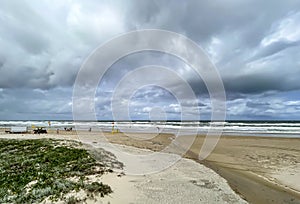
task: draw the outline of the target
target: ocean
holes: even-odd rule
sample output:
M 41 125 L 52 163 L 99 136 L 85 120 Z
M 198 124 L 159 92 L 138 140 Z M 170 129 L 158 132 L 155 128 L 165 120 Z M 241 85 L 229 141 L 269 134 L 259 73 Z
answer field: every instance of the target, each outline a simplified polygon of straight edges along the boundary
M 41 127 L 45 127 L 53 129 L 63 129 L 66 127 L 72 127 L 78 130 L 87 130 L 91 128 L 93 132 L 97 130 L 107 131 L 111 131 L 113 126 L 115 129 L 119 129 L 124 132 L 146 132 L 153 133 L 157 132 L 170 133 L 177 133 L 180 129 L 180 134 L 195 134 L 195 132 L 199 134 L 205 134 L 210 130 L 215 130 L 222 131 L 222 135 L 259 136 L 282 137 L 295 137 L 300 138 L 300 121 L 231 121 L 221 122 L 199 121 L 114 121 L 62 121 L 51 121 L 50 127 L 48 121 L 0 121 L 0 128 L 8 128 L 14 126 Z

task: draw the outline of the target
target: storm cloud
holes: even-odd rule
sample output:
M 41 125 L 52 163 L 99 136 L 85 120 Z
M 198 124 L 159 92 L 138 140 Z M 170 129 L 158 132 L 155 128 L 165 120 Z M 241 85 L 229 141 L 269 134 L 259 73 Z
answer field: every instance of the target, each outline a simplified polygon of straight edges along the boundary
M 266 0 L 224 1 L 192 0 L 177 2 L 165 0 L 149 1 L 103 1 L 89 0 L 85 1 L 73 0 L 63 1 L 55 0 L 35 1 L 23 0 L 0 1 L 0 119 L 72 119 L 72 96 L 73 86 L 80 68 L 89 55 L 100 45 L 112 38 L 130 31 L 141 29 L 162 29 L 172 31 L 186 36 L 201 46 L 218 70 L 223 81 L 227 97 L 227 119 L 300 119 L 300 82 L 300 1 L 294 0 L 280 1 Z M 131 55 L 121 59 L 109 69 L 99 84 L 94 101 L 98 119 L 112 119 L 111 108 L 111 98 L 118 83 L 124 76 L 139 67 L 149 65 L 158 65 L 168 67 L 187 81 L 197 95 L 197 101 L 186 96 L 180 105 L 175 96 L 160 87 L 151 86 L 143 87 L 131 97 L 130 111 L 133 119 L 148 119 L 152 107 L 161 107 L 169 115 L 169 119 L 180 119 L 180 107 L 191 107 L 192 114 L 194 104 L 198 104 L 203 119 L 210 119 L 211 103 L 204 81 L 189 66 L 175 57 L 164 53 L 146 52 Z M 169 78 L 165 85 L 175 87 L 171 90 L 181 90 L 181 84 Z M 135 86 L 135 82 L 128 80 L 128 87 Z M 93 77 L 93 72 L 86 79 Z

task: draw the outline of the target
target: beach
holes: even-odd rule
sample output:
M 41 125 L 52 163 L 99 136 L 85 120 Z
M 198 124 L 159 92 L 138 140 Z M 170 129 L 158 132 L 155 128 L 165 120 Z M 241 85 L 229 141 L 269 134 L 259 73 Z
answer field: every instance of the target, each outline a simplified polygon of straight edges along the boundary
M 210 169 L 190 159 L 183 158 L 170 167 L 163 170 L 157 173 L 141 175 L 135 175 L 127 174 L 128 171 L 125 163 L 124 171 L 117 169 L 112 173 L 101 176 L 100 181 L 112 187 L 113 193 L 103 198 L 99 197 L 94 200 L 87 200 L 86 203 L 213 203 L 247 203 L 231 189 L 226 180 Z M 39 135 L 35 134 L 0 134 L 0 138 L 4 139 L 39 139 L 43 138 L 60 139 L 74 140 L 78 141 L 78 136 L 73 132 L 65 132 L 65 134 L 43 134 Z M 114 151 L 106 144 L 97 137 L 98 133 L 84 133 L 85 141 L 85 147 L 95 153 L 99 149 L 104 149 L 110 152 Z M 152 154 L 153 150 L 137 148 L 132 146 L 120 145 L 119 143 L 116 147 L 128 153 L 139 155 L 142 154 Z M 138 161 L 134 161 L 134 165 L 139 166 L 145 166 L 147 169 L 147 164 Z M 121 160 L 117 157 L 120 162 L 125 162 Z M 174 155 L 169 154 L 171 158 Z M 79 191 L 79 197 L 82 196 Z M 118 135 L 111 135 L 112 137 Z
M 299 184 L 300 174 L 299 162 L 300 154 L 300 139 L 294 138 L 285 138 L 234 136 L 223 136 L 210 156 L 205 160 L 199 162 L 213 169 L 227 180 L 233 189 L 244 197 L 248 201 L 254 203 L 300 203 L 300 188 Z M 164 148 L 169 143 L 166 138 L 162 139 L 154 138 L 152 142 L 143 142 L 135 141 L 129 137 L 122 135 L 107 138 L 113 142 L 136 146 L 142 148 L 147 148 L 158 151 Z M 193 144 L 184 157 L 198 160 L 199 153 L 205 138 L 204 136 L 198 135 Z M 181 136 L 180 140 L 183 145 L 187 137 L 192 136 Z
M 54 203 L 130 203 L 209 203 L 300 204 L 300 0 L 280 1 L 185 1 L 181 3 L 174 3 L 168 0 L 146 1 L 99 1 L 95 0 L 39 1 L 0 0 L 0 150 L 0 203 Z
M 172 166 L 160 172 L 151 174 L 139 175 L 129 175 L 119 178 L 110 176 L 108 180 L 104 177 L 104 182 L 111 184 L 112 189 L 115 189 L 115 193 L 103 199 L 102 198 L 102 203 L 153 203 L 218 203 L 248 203 L 240 198 L 229 186 L 225 179 L 224 179 L 210 169 L 192 160 L 183 158 Z M 139 154 L 152 153 L 152 151 L 122 145 L 118 145 L 118 148 L 133 154 Z M 137 161 L 136 165 L 146 165 Z M 126 163 L 125 165 L 125 174 L 126 172 Z M 125 180 L 129 182 L 124 182 Z
M 115 194 L 108 198 L 116 202 L 110 203 L 118 203 L 127 199 L 128 203 L 147 203 L 146 200 L 149 199 L 149 203 L 154 203 L 160 201 L 164 198 L 179 204 L 180 202 L 172 199 L 175 192 L 180 193 L 180 198 L 191 198 L 190 202 L 199 203 L 199 199 L 203 199 L 203 203 L 212 203 L 208 201 L 217 194 L 213 203 L 242 203 L 247 201 L 250 203 L 300 203 L 300 187 L 298 182 L 300 173 L 299 161 L 300 155 L 300 139 L 294 138 L 284 138 L 233 136 L 223 136 L 210 156 L 206 159 L 202 161 L 198 160 L 198 156 L 205 137 L 199 134 L 184 156 L 187 159 L 182 159 L 174 165 L 159 173 L 140 176 L 130 175 L 121 178 L 121 182 L 115 182 L 118 176 L 106 178 L 113 184 L 117 183 Z M 128 151 L 160 151 L 170 145 L 175 136 L 171 134 L 161 134 L 150 139 L 148 138 L 148 134 L 135 133 L 126 135 L 122 133 L 104 133 L 105 139 L 119 148 L 124 148 Z M 18 135 L 1 133 L 0 138 L 18 138 L 22 139 L 33 138 L 41 138 L 48 137 L 58 139 L 65 139 L 80 140 L 87 143 L 95 148 L 106 148 L 103 144 L 103 137 L 99 137 L 100 133 L 94 132 L 81 131 L 78 136 L 75 131 L 71 132 L 62 132 L 61 130 L 60 134 L 51 133 L 46 135 L 34 135 L 30 134 Z M 126 193 L 124 199 L 121 199 L 124 185 L 131 190 L 132 194 Z M 178 140 L 180 144 L 184 144 L 189 136 L 179 136 Z M 211 179 L 203 178 L 204 175 L 211 175 Z M 164 193 L 166 187 L 168 191 Z M 236 195 L 239 194 L 243 199 Z M 215 185 L 209 185 L 210 182 Z M 209 197 L 209 192 L 212 193 Z

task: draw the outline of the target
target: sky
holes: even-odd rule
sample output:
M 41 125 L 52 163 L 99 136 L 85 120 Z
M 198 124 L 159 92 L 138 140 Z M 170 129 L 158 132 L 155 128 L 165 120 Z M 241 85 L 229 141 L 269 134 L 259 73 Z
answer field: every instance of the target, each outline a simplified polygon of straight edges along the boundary
M 230 0 L 204 0 L 170 1 L 166 0 L 142 1 L 138 0 L 118 1 L 88 0 L 83 1 L 75 0 L 2 0 L 0 4 L 0 120 L 72 120 L 74 83 L 82 65 L 96 48 L 113 38 L 129 32 L 144 29 L 163 29 L 181 34 L 192 40 L 200 46 L 218 70 L 225 88 L 226 98 L 226 120 L 300 120 L 300 0 L 246 0 L 242 1 Z M 185 96 L 180 103 L 173 92 L 181 91 L 182 84 L 164 72 L 153 78 L 150 73 L 137 73 L 121 87 L 124 94 L 132 87 L 138 89 L 130 96 L 129 109 L 130 118 L 135 120 L 144 119 L 159 119 L 180 120 L 184 111 L 193 118 L 209 120 L 212 112 L 211 99 L 203 80 L 191 67 L 175 57 L 165 53 L 149 51 L 134 53 L 121 59 L 111 66 L 100 81 L 94 99 L 94 104 L 81 104 L 94 110 L 98 120 L 109 120 L 116 119 L 112 112 L 112 99 L 120 81 L 126 76 L 141 66 L 154 65 L 167 67 L 187 81 L 194 93 L 197 100 Z M 150 81 L 154 80 L 154 84 L 139 87 L 142 80 Z M 172 89 L 154 85 L 161 82 Z M 194 111 L 195 105 L 200 110 L 200 114 Z M 85 76 L 88 82 L 93 73 Z M 122 95 L 114 101 L 122 101 Z

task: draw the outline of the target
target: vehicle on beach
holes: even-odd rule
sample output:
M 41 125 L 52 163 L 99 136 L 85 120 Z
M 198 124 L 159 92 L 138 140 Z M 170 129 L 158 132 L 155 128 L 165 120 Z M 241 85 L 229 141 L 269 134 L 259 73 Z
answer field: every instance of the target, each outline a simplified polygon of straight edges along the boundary
M 10 130 L 7 130 L 4 132 L 8 133 L 13 134 L 19 134 L 28 133 L 28 128 L 26 127 L 11 127 Z
M 71 127 L 65 127 L 64 130 L 67 131 L 72 131 L 73 128 Z
M 35 128 L 33 131 L 34 134 L 47 134 L 47 130 L 43 127 L 37 127 L 39 128 Z

